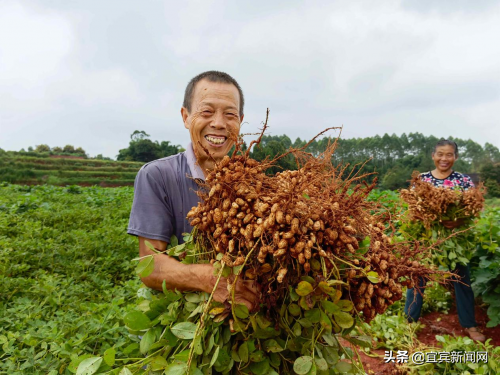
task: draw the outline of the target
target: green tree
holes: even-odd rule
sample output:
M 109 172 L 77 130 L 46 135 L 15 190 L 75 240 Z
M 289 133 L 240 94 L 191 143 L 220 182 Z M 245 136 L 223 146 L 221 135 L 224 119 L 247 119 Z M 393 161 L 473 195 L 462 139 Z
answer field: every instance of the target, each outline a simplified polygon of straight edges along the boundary
M 151 136 L 144 131 L 135 130 L 131 135 L 130 137 L 132 141 L 138 141 L 146 139 L 150 137 Z
M 485 181 L 487 180 L 491 180 L 500 183 L 500 163 L 496 164 L 487 164 L 482 167 L 480 173 L 481 179 Z
M 74 146 L 70 145 L 66 145 L 65 147 L 64 145 L 63 152 L 66 153 L 71 153 L 69 154 L 75 153 L 75 149 Z
M 86 153 L 85 150 L 81 147 L 79 147 L 75 149 L 74 153 L 84 155 L 85 157 Z
M 49 146 L 45 144 L 40 144 L 42 145 L 38 145 L 35 147 L 35 151 L 39 153 L 48 152 L 52 151 L 51 150 Z
M 160 143 L 157 141 L 151 141 L 148 134 L 144 131 L 135 130 L 131 135 L 131 140 L 128 147 L 120 150 L 116 160 L 121 161 L 132 161 L 147 162 L 164 157 L 171 156 L 183 151 L 185 150 L 179 145 L 175 146 L 168 141 L 163 141 Z
M 162 141 L 159 145 L 159 151 L 160 157 L 165 157 L 177 154 L 178 153 L 184 151 L 184 150 L 181 146 L 177 145 L 170 144 L 170 141 Z

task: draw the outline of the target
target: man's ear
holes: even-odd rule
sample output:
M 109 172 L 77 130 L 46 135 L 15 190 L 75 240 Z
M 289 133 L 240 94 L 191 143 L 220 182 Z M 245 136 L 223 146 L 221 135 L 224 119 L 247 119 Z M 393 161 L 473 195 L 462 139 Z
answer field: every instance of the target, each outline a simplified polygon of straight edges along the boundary
M 188 129 L 189 129 L 189 124 L 188 122 L 189 114 L 188 110 L 184 107 L 182 107 L 181 110 L 181 114 L 184 124 L 185 128 Z

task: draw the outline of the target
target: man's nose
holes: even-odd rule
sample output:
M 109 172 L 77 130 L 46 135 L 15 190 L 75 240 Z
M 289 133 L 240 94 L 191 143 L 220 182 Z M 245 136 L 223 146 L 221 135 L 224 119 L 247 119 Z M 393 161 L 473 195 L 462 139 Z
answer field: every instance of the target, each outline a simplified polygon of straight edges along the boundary
M 215 115 L 211 124 L 211 126 L 218 129 L 222 129 L 226 127 L 225 119 L 224 118 L 224 114 L 221 112 L 217 111 L 215 114 Z

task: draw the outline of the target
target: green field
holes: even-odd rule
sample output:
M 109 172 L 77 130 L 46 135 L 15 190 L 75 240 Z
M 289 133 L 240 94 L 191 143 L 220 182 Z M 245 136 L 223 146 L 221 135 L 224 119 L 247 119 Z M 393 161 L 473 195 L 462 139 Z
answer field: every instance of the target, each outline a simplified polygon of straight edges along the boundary
M 134 265 L 131 261 L 137 254 L 137 240 L 125 233 L 133 195 L 132 187 L 108 189 L 93 187 L 22 186 L 3 183 L 0 187 L 0 309 L 0 374 L 72 374 L 84 358 L 108 355 L 115 352 L 115 368 L 127 363 L 124 359 L 137 354 L 139 345 L 137 336 L 130 336 L 123 323 L 123 317 L 135 307 L 140 283 L 134 271 Z M 488 208 L 475 231 L 478 243 L 477 255 L 473 261 L 473 274 L 476 278 L 476 295 L 489 304 L 492 318 L 500 316 L 500 292 L 498 288 L 500 260 L 500 207 Z M 409 330 L 397 329 L 404 323 L 399 315 L 373 321 L 372 334 L 382 346 L 401 348 Z M 425 308 L 429 311 L 441 310 L 449 304 L 449 296 L 432 292 Z M 374 192 L 373 197 L 389 208 L 398 197 L 394 192 Z M 97 373 L 119 373 L 103 362 Z M 445 344 L 450 348 L 455 339 L 446 337 Z M 470 350 L 482 350 L 468 343 Z M 380 333 L 390 328 L 390 335 Z M 436 366 L 435 373 L 444 373 Z
M 38 154 L 35 156 L 27 156 L 17 152 L 5 152 L 0 155 L 0 181 L 6 181 L 10 183 L 27 184 L 31 185 L 42 184 L 61 185 L 59 186 L 72 185 L 79 185 L 88 186 L 97 185 L 105 187 L 110 186 L 124 186 L 133 185 L 137 172 L 143 164 L 139 162 L 119 162 L 106 160 L 90 159 L 83 159 L 50 157 L 50 155 Z
M 137 254 L 137 241 L 125 233 L 133 194 L 132 188 L 124 187 L 115 189 L 43 186 L 3 185 L 0 190 L 0 286 L 0 374 L 45 374 L 52 370 L 52 374 L 69 374 L 68 364 L 80 354 L 101 353 L 113 345 L 119 353 L 131 342 L 120 322 L 140 284 L 133 271 L 130 260 Z

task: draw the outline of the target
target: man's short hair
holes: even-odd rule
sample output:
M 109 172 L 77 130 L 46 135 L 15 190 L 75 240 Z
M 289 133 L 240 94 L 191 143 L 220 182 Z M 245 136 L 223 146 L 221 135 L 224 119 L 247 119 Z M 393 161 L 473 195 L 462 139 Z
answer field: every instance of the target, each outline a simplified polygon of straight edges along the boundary
M 205 79 L 211 82 L 218 82 L 222 83 L 233 84 L 237 89 L 239 93 L 240 101 L 239 115 L 243 117 L 244 101 L 244 96 L 241 88 L 237 81 L 228 74 L 223 72 L 217 71 L 207 71 L 198 75 L 191 79 L 186 88 L 184 97 L 183 106 L 191 113 L 191 105 L 195 87 L 198 82 Z

